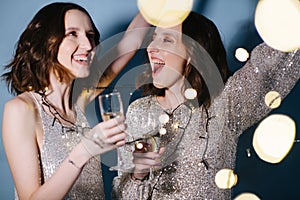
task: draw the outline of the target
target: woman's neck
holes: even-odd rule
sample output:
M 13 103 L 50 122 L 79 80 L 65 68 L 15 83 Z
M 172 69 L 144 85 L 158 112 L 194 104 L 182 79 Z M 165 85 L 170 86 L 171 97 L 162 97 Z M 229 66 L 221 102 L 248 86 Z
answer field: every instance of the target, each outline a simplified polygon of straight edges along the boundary
M 157 99 L 158 103 L 164 108 L 169 109 L 175 109 L 179 105 L 185 102 L 186 100 L 184 96 L 184 87 L 180 87 L 176 89 L 172 88 L 170 88 L 165 90 L 165 96 L 158 96 Z
M 68 113 L 68 111 L 72 109 L 71 100 L 72 83 L 69 84 L 61 82 L 52 74 L 50 76 L 50 86 L 47 92 L 46 93 L 47 98 L 56 108 L 62 112 L 67 113 Z

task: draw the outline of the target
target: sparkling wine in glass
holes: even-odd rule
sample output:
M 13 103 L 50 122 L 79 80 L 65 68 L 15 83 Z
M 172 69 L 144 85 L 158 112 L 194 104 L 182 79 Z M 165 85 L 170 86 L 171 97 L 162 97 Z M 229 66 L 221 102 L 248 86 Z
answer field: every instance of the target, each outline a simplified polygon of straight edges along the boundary
M 100 95 L 99 98 L 99 103 L 102 119 L 104 121 L 123 115 L 123 105 L 120 93 L 118 92 L 112 92 L 112 93 Z
M 121 116 L 122 114 L 122 112 L 114 112 L 116 113 L 112 112 L 106 112 L 108 113 L 103 113 L 102 116 L 103 121 L 108 121 L 110 119 L 114 118 L 118 116 Z
M 100 95 L 98 99 L 99 99 L 99 105 L 102 118 L 103 121 L 106 121 L 113 118 L 123 115 L 123 105 L 121 97 L 121 94 L 118 92 L 112 92 L 112 93 Z M 125 161 L 122 160 L 120 156 L 120 150 L 118 149 L 117 148 L 118 164 L 119 165 L 111 167 L 110 170 L 114 171 L 117 170 L 123 170 L 126 168 L 133 167 L 131 166 L 127 166 Z
M 142 128 L 141 129 L 136 131 L 139 133 L 139 137 L 135 143 L 135 151 L 142 153 L 151 152 L 158 152 L 158 151 L 160 147 L 160 141 L 159 126 L 158 119 L 155 115 L 150 112 L 145 115 L 141 117 L 140 118 L 140 124 Z M 151 167 L 149 170 L 149 176 L 152 177 L 153 175 L 153 170 Z
M 160 144 L 159 125 L 155 115 L 150 112 L 145 115 L 140 117 L 139 122 L 140 120 L 140 125 L 141 129 L 137 130 L 138 136 L 136 137 L 137 141 L 136 143 L 135 141 L 135 150 L 146 152 L 157 152 L 159 148 Z

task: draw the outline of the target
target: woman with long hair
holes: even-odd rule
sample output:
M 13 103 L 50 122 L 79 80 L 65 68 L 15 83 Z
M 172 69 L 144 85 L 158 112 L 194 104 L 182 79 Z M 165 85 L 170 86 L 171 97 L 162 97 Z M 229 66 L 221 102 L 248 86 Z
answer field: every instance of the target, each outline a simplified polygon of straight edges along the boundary
M 156 27 L 153 32 L 151 41 L 147 48 L 150 68 L 141 79 L 145 82 L 140 85 L 148 96 L 136 100 L 129 106 L 126 116 L 127 132 L 133 138 L 128 137 L 127 144 L 138 144 L 132 154 L 129 147 L 122 147 L 122 154 L 128 160 L 132 160 L 135 167 L 130 170 L 122 172 L 120 176 L 115 179 L 115 192 L 119 199 L 231 199 L 231 191 L 218 188 L 214 181 L 216 173 L 220 170 L 225 168 L 234 169 L 238 138 L 246 129 L 266 116 L 271 110 L 264 102 L 264 96 L 270 91 L 274 90 L 280 93 L 282 98 L 288 94 L 299 78 L 299 51 L 288 53 L 280 52 L 269 47 L 265 44 L 258 45 L 253 51 L 250 60 L 239 70 L 231 76 L 227 66 L 226 55 L 218 30 L 212 21 L 192 11 L 187 18 L 179 25 L 168 28 Z M 143 126 L 148 117 L 152 117 L 151 124 L 159 124 L 156 132 L 152 133 L 147 130 L 148 126 Z M 156 152 L 151 145 L 160 147 Z M 156 141 L 150 145 L 147 141 Z
M 123 68 L 139 47 L 142 41 L 144 32 L 140 31 L 134 32 L 135 28 L 149 26 L 139 14 L 134 18 L 117 47 L 120 56 L 107 66 L 99 66 L 95 55 L 97 46 L 100 42 L 100 34 L 87 11 L 82 7 L 73 3 L 51 3 L 38 11 L 21 35 L 16 47 L 16 52 L 11 62 L 5 67 L 8 71 L 2 76 L 6 81 L 11 92 L 17 96 L 5 104 L 2 131 L 3 143 L 14 182 L 16 194 L 15 199 L 105 199 L 104 194 L 101 165 L 98 155 L 102 154 L 125 144 L 125 125 L 123 116 L 102 122 L 91 128 L 84 114 L 85 106 L 103 90 L 97 90 L 89 95 L 77 90 L 85 88 L 77 84 L 75 89 L 75 80 L 82 79 L 88 79 L 91 74 L 91 64 L 99 69 L 99 84 L 103 87 L 107 86 Z M 90 80 L 83 83 L 91 83 Z

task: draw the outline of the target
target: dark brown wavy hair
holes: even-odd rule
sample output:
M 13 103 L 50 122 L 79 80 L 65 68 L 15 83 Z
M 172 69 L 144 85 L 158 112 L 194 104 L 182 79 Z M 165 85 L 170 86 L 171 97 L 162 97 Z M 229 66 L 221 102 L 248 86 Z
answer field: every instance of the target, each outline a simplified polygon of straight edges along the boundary
M 211 99 L 216 96 L 222 91 L 224 83 L 225 83 L 230 75 L 230 71 L 228 67 L 226 55 L 226 51 L 223 44 L 218 30 L 215 24 L 210 20 L 202 15 L 192 11 L 182 24 L 182 39 L 187 51 L 188 57 L 191 57 L 191 63 L 184 69 L 186 81 L 191 85 L 189 86 L 197 90 L 197 105 L 203 105 L 208 108 L 211 103 Z M 165 92 L 165 89 L 157 89 L 152 83 L 151 68 L 149 67 L 138 79 L 137 87 L 142 87 L 144 95 L 153 95 L 164 96 Z M 213 82 L 218 78 L 215 78 L 220 76 L 221 84 Z M 216 70 L 213 70 L 214 66 L 216 66 Z M 212 82 L 209 84 L 206 82 Z M 210 85 L 209 89 L 207 85 Z M 212 84 L 214 88 L 211 88 Z
M 82 11 L 90 18 L 93 29 L 95 33 L 95 44 L 98 45 L 100 41 L 100 34 L 87 11 L 82 7 L 73 3 L 53 3 L 44 7 L 38 11 L 21 35 L 17 44 L 15 54 L 12 60 L 4 69 L 9 70 L 1 76 L 6 82 L 11 93 L 15 94 L 19 94 L 25 91 L 32 90 L 39 91 L 50 85 L 49 73 L 52 69 L 61 82 L 67 82 L 74 78 L 70 71 L 59 63 L 57 59 L 58 50 L 61 43 L 65 36 L 65 15 L 68 10 L 76 9 Z

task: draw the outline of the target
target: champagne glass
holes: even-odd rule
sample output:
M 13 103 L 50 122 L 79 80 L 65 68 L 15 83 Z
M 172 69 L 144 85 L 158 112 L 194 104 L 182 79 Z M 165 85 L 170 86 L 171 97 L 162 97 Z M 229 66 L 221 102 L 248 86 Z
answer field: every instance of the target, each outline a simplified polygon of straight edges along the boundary
M 140 130 L 139 128 L 136 132 L 135 138 L 134 148 L 136 152 L 144 153 L 149 152 L 158 152 L 160 145 L 160 140 L 159 127 L 158 119 L 155 115 L 150 112 L 149 112 L 144 115 L 138 117 L 140 118 L 136 120 L 140 123 Z M 151 178 L 153 174 L 152 170 L 154 169 L 150 168 L 149 171 L 149 175 Z
M 159 148 L 160 144 L 159 125 L 157 120 L 153 114 L 149 112 L 145 115 L 140 117 L 140 125 L 141 129 L 137 130 L 138 135 L 136 138 L 135 146 L 135 150 L 136 150 L 144 152 L 157 152 Z
M 99 101 L 99 105 L 101 113 L 102 119 L 104 121 L 123 115 L 123 105 L 121 97 L 121 94 L 118 92 L 114 92 L 107 94 L 99 95 L 98 99 Z M 118 147 L 117 152 L 117 158 L 118 156 L 117 166 L 114 166 L 110 168 L 111 171 L 120 170 L 122 170 L 126 168 L 133 167 L 131 166 L 127 166 L 125 161 L 123 161 L 120 155 L 120 151 Z
M 99 105 L 101 113 L 102 119 L 104 121 L 123 115 L 123 105 L 120 93 L 118 92 L 114 92 L 107 94 L 99 95 Z

